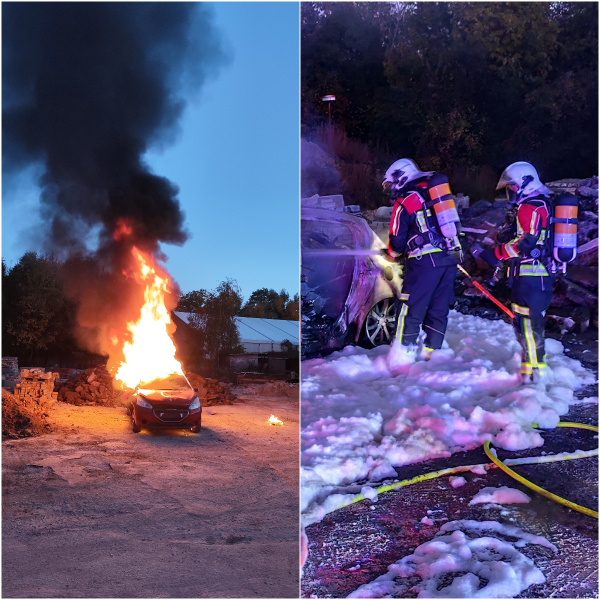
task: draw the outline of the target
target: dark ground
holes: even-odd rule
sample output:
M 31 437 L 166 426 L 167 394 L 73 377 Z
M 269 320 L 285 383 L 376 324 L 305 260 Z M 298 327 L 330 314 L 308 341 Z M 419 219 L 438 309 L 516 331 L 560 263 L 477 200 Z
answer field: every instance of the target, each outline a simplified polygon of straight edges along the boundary
M 529 532 L 541 535 L 557 546 L 557 554 L 543 547 L 530 545 L 521 549 L 545 575 L 546 583 L 529 587 L 518 598 L 598 598 L 598 523 L 596 519 L 563 506 L 528 489 L 498 469 L 492 469 L 484 476 L 461 472 L 467 483 L 459 488 L 452 488 L 447 477 L 426 481 L 379 495 L 378 502 L 363 501 L 330 514 L 321 521 L 308 527 L 309 553 L 303 572 L 302 597 L 332 598 L 345 597 L 356 588 L 386 572 L 388 566 L 414 551 L 416 547 L 433 538 L 443 523 L 460 519 L 493 520 L 518 526 Z M 594 457 L 542 465 L 522 466 L 514 470 L 552 492 L 589 508 L 598 509 L 598 458 Z M 596 448 L 599 440 L 592 431 L 558 428 L 544 433 L 545 444 L 542 448 L 520 453 L 499 452 L 500 459 Z M 581 334 L 567 334 L 559 337 L 565 346 L 565 353 L 597 372 L 598 357 L 597 330 L 593 329 Z M 524 491 L 532 500 L 526 505 L 511 505 L 495 508 L 485 508 L 481 505 L 468 506 L 468 502 L 481 488 L 506 486 Z M 398 469 L 399 480 L 453 466 L 486 463 L 490 461 L 481 449 Z M 598 404 L 578 404 L 560 420 L 598 425 Z M 599 395 L 597 385 L 576 391 L 577 398 Z M 433 526 L 420 523 L 425 515 L 434 521 Z

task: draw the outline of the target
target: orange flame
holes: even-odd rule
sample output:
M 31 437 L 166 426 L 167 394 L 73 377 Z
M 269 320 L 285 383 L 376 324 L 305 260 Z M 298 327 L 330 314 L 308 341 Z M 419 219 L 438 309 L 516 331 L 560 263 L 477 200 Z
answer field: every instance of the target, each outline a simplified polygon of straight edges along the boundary
M 172 324 L 169 312 L 164 304 L 165 293 L 168 293 L 169 278 L 160 276 L 155 269 L 138 249 L 133 246 L 132 251 L 139 264 L 138 276 L 145 285 L 144 302 L 137 323 L 129 322 L 127 327 L 131 334 L 131 341 L 124 344 L 123 351 L 125 359 L 119 366 L 115 378 L 132 389 L 140 383 L 165 378 L 174 373 L 183 374 L 180 362 L 175 358 L 176 348 L 169 334 L 169 328 Z
M 267 422 L 271 425 L 283 425 L 283 422 L 276 417 L 272 414 L 268 420 Z

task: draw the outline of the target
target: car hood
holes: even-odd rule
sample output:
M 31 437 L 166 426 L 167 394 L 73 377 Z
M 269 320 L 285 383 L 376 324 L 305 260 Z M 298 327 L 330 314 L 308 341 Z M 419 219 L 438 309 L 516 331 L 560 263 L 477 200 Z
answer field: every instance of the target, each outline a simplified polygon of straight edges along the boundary
M 161 403 L 170 404 L 176 403 L 182 405 L 189 405 L 196 395 L 193 389 L 161 390 L 156 390 L 138 389 L 136 393 L 140 396 L 153 403 L 163 404 Z

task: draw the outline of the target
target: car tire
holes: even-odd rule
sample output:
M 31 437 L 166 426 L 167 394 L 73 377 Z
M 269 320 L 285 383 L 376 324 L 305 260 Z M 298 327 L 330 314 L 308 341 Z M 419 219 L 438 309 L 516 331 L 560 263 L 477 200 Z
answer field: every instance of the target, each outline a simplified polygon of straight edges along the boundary
M 364 321 L 361 333 L 361 345 L 365 347 L 370 348 L 386 344 L 390 344 L 394 338 L 396 325 L 396 308 L 395 297 L 382 299 L 372 307 L 367 314 Z
M 135 433 L 140 433 L 142 428 L 136 424 L 132 413 L 131 423 L 132 427 L 132 431 Z
M 196 434 L 200 432 L 201 430 L 201 424 L 199 424 L 190 428 L 190 432 Z

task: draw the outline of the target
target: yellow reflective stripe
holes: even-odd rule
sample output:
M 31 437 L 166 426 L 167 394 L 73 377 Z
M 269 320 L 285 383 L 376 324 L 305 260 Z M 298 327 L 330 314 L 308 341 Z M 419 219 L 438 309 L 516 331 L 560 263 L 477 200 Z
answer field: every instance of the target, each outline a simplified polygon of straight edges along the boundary
M 548 272 L 546 268 L 540 263 L 535 264 L 527 263 L 522 263 L 519 267 L 519 275 L 529 276 L 533 275 L 542 276 L 547 276 Z
M 516 242 L 510 242 L 506 244 L 505 245 L 505 249 L 510 258 L 514 258 L 518 256 L 518 252 L 515 248 L 516 246 Z
M 529 316 L 530 314 L 530 309 L 527 307 L 521 306 L 513 303 L 511 306 L 512 306 L 512 308 L 513 312 L 522 315 Z
M 530 225 L 530 233 L 534 235 L 536 234 L 537 226 L 536 228 L 536 223 L 539 217 L 537 210 L 533 210 Z
M 441 249 L 433 247 L 431 244 L 427 244 L 420 249 L 416 249 L 408 253 L 408 257 L 410 258 L 423 255 L 442 251 Z
M 521 374 L 532 374 L 533 370 L 531 363 L 523 362 L 521 364 L 521 371 L 520 369 Z
M 395 213 L 393 221 L 392 230 L 392 234 L 397 236 L 399 225 L 400 214 L 402 210 L 402 206 L 399 206 Z
M 426 224 L 425 217 L 423 211 L 418 211 L 416 214 L 417 219 L 419 228 L 421 232 L 429 231 L 428 230 L 428 228 Z
M 408 301 L 410 297 L 410 294 L 406 293 L 400 293 L 398 297 L 399 297 L 400 300 L 404 301 Z
M 532 367 L 538 368 L 537 356 L 537 352 L 532 330 L 531 325 L 531 320 L 526 317 L 523 321 L 524 333 L 527 345 L 528 352 Z
M 408 309 L 408 304 L 402 304 L 398 319 L 398 325 L 396 333 L 396 339 L 401 342 L 403 334 L 405 319 Z

